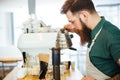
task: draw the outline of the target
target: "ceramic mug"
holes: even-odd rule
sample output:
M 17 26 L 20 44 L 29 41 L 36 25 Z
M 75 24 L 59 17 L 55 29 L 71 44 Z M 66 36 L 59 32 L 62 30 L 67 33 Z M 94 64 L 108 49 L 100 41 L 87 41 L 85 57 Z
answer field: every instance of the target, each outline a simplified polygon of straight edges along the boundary
M 17 78 L 24 78 L 27 73 L 27 68 L 19 68 L 17 74 Z

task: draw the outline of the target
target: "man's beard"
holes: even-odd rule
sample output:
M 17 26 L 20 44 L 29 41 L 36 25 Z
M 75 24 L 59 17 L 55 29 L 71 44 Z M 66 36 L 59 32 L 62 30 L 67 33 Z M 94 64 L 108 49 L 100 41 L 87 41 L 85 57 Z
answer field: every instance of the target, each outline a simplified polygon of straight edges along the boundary
M 76 29 L 75 32 L 77 34 L 80 36 L 80 41 L 82 46 L 83 45 L 90 41 L 91 37 L 90 38 L 91 34 L 91 30 L 80 20 L 80 21 L 82 25 L 82 30 L 80 30 Z

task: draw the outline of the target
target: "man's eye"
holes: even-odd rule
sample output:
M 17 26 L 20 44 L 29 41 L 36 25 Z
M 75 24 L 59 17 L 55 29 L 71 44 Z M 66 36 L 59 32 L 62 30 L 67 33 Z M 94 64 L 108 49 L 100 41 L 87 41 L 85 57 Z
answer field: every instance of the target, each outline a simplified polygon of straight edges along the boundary
M 72 25 L 74 22 L 75 21 L 71 21 Z

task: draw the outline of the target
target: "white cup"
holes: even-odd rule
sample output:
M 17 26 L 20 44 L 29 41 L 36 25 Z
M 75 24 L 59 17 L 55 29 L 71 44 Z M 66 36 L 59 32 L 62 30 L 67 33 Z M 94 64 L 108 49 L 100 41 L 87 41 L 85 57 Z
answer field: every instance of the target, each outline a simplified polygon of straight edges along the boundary
M 71 69 L 74 70 L 75 70 L 75 62 L 71 62 Z
M 63 75 L 64 75 L 64 74 L 66 70 L 66 66 L 64 65 L 60 65 L 60 74 Z
M 17 78 L 24 78 L 26 76 L 27 72 L 27 68 L 19 68 L 17 72 Z

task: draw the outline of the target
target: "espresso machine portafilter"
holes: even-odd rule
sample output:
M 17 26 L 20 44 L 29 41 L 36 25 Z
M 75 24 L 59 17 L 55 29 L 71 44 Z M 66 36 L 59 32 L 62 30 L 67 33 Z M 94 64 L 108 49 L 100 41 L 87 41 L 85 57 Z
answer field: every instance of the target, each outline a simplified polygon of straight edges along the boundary
M 71 39 L 69 34 L 67 30 L 63 28 L 64 29 L 60 29 L 57 34 L 56 45 L 56 47 L 54 48 L 52 48 L 52 58 L 53 72 L 53 76 L 54 80 L 60 80 L 60 50 L 62 49 L 66 49 L 71 47 L 72 45 Z

